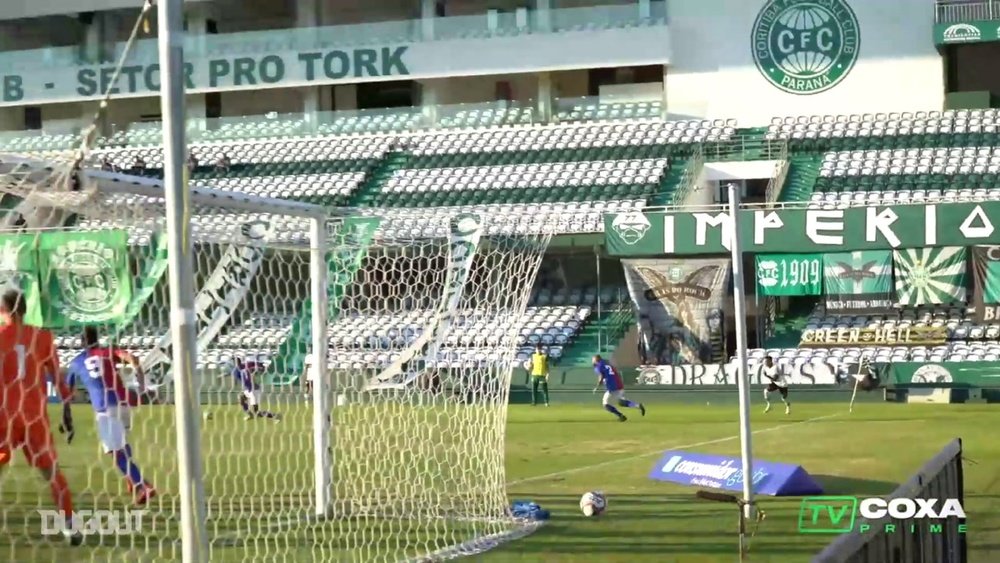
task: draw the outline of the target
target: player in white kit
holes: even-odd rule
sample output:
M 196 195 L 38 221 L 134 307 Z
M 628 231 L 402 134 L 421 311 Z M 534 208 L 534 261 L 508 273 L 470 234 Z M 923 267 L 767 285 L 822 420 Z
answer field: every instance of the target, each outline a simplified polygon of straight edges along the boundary
M 790 403 L 788 400 L 788 382 L 784 370 L 779 366 L 774 363 L 772 357 L 768 355 L 760 369 L 760 374 L 764 379 L 768 380 L 768 384 L 764 391 L 765 405 L 764 413 L 770 412 L 771 406 L 769 398 L 771 392 L 778 391 L 785 406 L 785 415 L 790 414 Z

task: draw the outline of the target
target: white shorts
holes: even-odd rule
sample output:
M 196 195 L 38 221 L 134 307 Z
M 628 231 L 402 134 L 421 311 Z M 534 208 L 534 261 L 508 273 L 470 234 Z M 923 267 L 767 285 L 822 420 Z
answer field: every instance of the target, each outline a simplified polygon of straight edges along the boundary
M 603 405 L 611 405 L 613 400 L 616 404 L 617 403 L 625 400 L 624 390 L 617 390 L 615 391 L 605 391 L 603 398 Z
M 126 406 L 107 407 L 106 412 L 96 413 L 96 427 L 98 436 L 105 454 L 124 449 L 127 443 L 128 432 L 131 427 L 131 416 L 130 409 Z
M 244 390 L 243 394 L 246 399 L 249 406 L 259 406 L 261 402 L 262 395 L 261 390 L 256 390 L 252 391 Z

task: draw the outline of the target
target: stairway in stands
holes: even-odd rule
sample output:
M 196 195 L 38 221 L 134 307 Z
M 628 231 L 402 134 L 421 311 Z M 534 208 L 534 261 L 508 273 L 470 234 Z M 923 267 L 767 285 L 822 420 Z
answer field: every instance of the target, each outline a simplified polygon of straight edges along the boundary
M 674 199 L 679 183 L 683 180 L 685 169 L 690 159 L 682 156 L 674 156 L 669 163 L 667 172 L 663 176 L 660 181 L 658 191 L 647 199 L 647 205 L 653 206 L 668 205 L 675 204 Z
M 572 344 L 564 349 L 563 355 L 558 364 L 560 367 L 587 366 L 591 365 L 592 355 L 597 354 L 610 357 L 624 336 L 630 324 L 634 323 L 634 319 L 630 319 L 628 323 L 621 323 L 619 312 L 615 311 L 609 311 L 597 314 L 583 327 Z
M 816 181 L 819 176 L 820 170 L 824 156 L 820 153 L 802 153 L 789 155 L 789 169 L 779 201 L 785 202 L 808 201 L 813 192 Z
M 815 300 L 803 299 L 795 299 L 789 309 L 779 314 L 775 320 L 774 334 L 767 342 L 767 348 L 795 348 L 799 346 L 802 333 L 806 327 L 807 321 L 815 307 Z
M 408 154 L 400 150 L 393 150 L 385 155 L 376 165 L 367 172 L 364 180 L 354 192 L 348 203 L 352 207 L 371 207 L 382 187 L 395 172 L 406 167 L 409 159 Z

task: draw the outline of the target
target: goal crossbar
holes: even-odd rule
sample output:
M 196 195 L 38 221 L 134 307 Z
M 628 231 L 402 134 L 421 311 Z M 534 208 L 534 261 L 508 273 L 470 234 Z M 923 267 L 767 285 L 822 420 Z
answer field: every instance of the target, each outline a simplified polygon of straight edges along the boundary
M 349 208 L 327 208 L 320 205 L 222 190 L 189 184 L 188 191 L 191 204 L 202 207 L 270 214 L 279 214 L 306 219 L 322 219 L 353 214 Z M 81 184 L 106 195 L 130 195 L 161 200 L 164 196 L 164 183 L 160 179 L 87 168 L 79 170 Z M 6 190 L 28 192 L 27 188 L 32 188 L 29 193 L 40 194 L 45 192 L 36 189 L 43 177 L 52 178 L 54 171 L 51 162 L 27 156 L 5 153 L 0 153 L 0 187 Z M 19 183 L 28 183 L 21 190 L 17 190 Z

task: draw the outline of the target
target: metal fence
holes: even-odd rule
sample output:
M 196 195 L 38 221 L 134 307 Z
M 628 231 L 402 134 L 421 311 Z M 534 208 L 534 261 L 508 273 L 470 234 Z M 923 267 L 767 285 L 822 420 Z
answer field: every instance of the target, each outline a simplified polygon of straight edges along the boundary
M 851 532 L 838 537 L 813 559 L 813 563 L 964 563 L 968 560 L 965 534 L 960 532 L 959 526 L 965 526 L 965 518 L 950 517 L 942 520 L 928 519 L 899 520 L 888 516 L 878 521 L 861 520 L 867 527 L 865 532 L 859 532 L 860 524 Z M 964 492 L 961 439 L 955 439 L 929 461 L 913 476 L 893 492 L 888 498 L 959 499 L 964 505 Z M 894 525 L 893 531 L 885 530 L 888 524 Z
M 783 141 L 781 150 L 777 157 L 778 163 L 776 167 L 776 173 L 769 182 L 765 192 L 765 201 L 768 203 L 775 203 L 779 198 L 788 174 L 790 166 L 788 151 L 788 143 Z
M 966 21 L 987 20 L 995 20 L 1000 19 L 1000 1 L 996 0 L 937 0 L 935 7 L 935 23 L 950 23 Z

